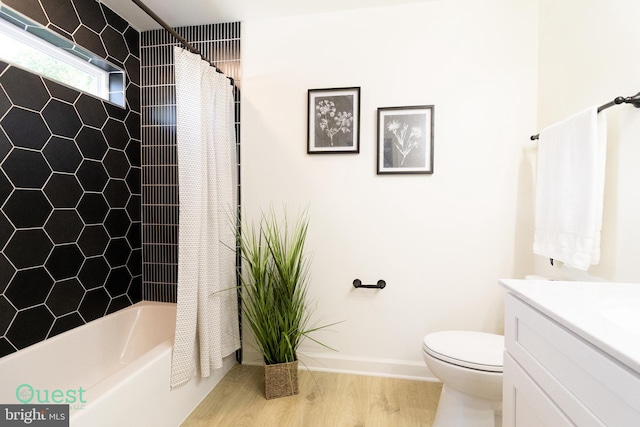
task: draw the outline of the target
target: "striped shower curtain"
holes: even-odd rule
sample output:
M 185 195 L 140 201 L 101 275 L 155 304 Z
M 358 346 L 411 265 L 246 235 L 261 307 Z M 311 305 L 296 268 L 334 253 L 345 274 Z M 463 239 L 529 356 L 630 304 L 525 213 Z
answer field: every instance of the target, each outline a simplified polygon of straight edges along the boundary
M 182 386 L 199 372 L 202 377 L 209 377 L 211 370 L 222 367 L 222 359 L 240 347 L 239 339 L 235 271 L 235 237 L 230 219 L 236 207 L 236 170 L 233 89 L 228 79 L 196 55 L 175 46 L 174 53 L 176 92 L 179 198 L 178 290 L 176 332 L 172 363 L 171 388 Z

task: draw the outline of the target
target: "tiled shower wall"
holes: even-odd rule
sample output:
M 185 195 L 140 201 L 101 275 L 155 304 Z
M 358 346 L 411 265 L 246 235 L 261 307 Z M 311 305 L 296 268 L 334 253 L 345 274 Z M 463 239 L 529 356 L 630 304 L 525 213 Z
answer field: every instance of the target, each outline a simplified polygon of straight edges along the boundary
M 112 11 L 94 0 L 3 0 L 4 4 L 82 46 L 127 71 L 126 108 L 121 108 L 0 61 L 0 357 L 130 305 L 141 299 L 141 209 L 139 45 L 139 33 Z
M 166 30 L 155 30 L 141 33 L 142 132 L 142 179 L 143 299 L 168 302 L 175 302 L 177 297 L 178 237 L 178 173 L 177 162 L 175 90 L 173 66 L 173 46 L 179 45 Z M 228 23 L 202 26 L 176 28 L 177 32 L 200 51 L 228 76 L 233 78 L 236 85 L 235 98 L 236 143 L 239 163 L 239 152 L 240 100 L 238 88 L 240 83 L 240 23 Z

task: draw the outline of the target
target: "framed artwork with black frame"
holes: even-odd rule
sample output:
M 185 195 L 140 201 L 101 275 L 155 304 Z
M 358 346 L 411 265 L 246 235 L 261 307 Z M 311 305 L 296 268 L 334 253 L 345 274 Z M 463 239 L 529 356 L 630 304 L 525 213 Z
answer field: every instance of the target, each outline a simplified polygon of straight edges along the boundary
M 423 106 L 393 107 L 378 108 L 377 139 L 377 174 L 433 174 L 434 130 L 434 105 L 425 105 Z
M 359 153 L 360 97 L 360 87 L 350 87 L 346 88 L 316 89 L 308 89 L 308 137 L 307 154 L 336 153 Z

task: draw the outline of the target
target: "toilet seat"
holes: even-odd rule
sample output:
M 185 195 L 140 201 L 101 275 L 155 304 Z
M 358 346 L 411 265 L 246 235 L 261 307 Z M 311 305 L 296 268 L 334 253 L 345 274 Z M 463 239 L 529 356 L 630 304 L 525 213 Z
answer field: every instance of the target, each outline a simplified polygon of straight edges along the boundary
M 423 350 L 431 356 L 448 363 L 467 368 L 491 372 L 503 372 L 503 364 L 504 337 L 500 335 L 470 331 L 445 331 L 428 334 L 424 338 Z

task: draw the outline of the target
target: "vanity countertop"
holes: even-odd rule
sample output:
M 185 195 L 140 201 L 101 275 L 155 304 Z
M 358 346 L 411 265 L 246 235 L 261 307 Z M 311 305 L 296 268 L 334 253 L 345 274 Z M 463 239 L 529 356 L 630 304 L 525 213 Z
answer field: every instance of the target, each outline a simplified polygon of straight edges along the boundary
M 506 280 L 500 280 L 500 284 L 513 294 L 574 333 L 635 371 L 640 376 L 640 283 L 632 283 L 592 282 L 531 280 Z

